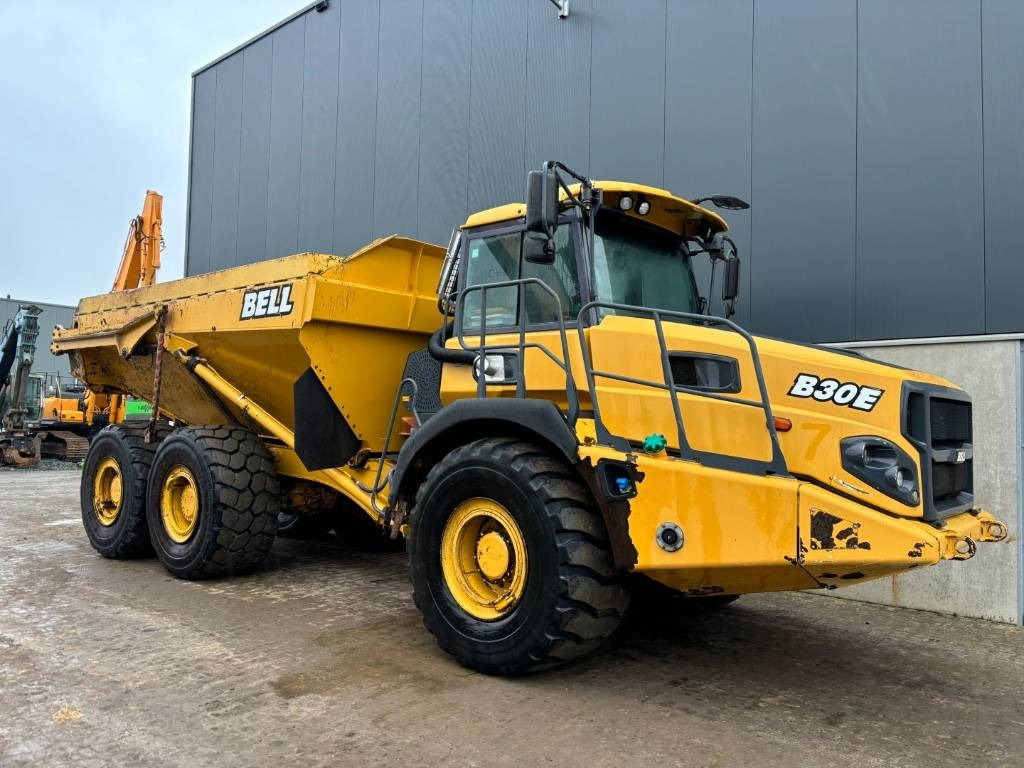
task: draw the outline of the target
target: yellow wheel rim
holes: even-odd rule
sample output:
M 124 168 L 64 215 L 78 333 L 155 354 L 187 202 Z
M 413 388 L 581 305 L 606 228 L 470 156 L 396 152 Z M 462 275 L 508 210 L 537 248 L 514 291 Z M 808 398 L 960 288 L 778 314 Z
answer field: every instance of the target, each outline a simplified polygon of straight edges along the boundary
M 460 607 L 476 619 L 492 621 L 502 618 L 512 611 L 522 598 L 525 590 L 528 566 L 525 538 L 512 515 L 501 505 L 491 499 L 473 498 L 460 503 L 452 513 L 444 528 L 441 544 L 441 563 L 444 580 L 453 597 Z
M 118 462 L 113 457 L 106 457 L 98 463 L 93 479 L 93 511 L 96 518 L 101 525 L 109 527 L 115 523 L 121 511 L 123 492 L 122 475 Z
M 171 540 L 177 543 L 185 543 L 193 535 L 198 521 L 200 509 L 198 487 L 194 476 L 189 469 L 182 465 L 175 465 L 164 479 L 161 495 L 161 516 L 164 528 Z

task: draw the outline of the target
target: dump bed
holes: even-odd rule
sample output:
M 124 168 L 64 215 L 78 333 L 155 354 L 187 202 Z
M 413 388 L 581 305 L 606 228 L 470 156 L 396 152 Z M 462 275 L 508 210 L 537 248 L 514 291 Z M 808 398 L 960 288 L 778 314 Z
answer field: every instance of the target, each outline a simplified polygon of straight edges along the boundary
M 160 379 L 160 411 L 187 424 L 220 424 L 245 417 L 235 404 L 222 400 L 172 356 L 177 349 L 199 356 L 289 429 L 295 430 L 295 398 L 325 392 L 365 448 L 380 451 L 390 409 L 409 352 L 423 347 L 440 322 L 435 289 L 445 249 L 411 239 L 392 237 L 377 241 L 348 257 L 307 253 L 131 290 L 84 298 L 79 304 L 71 328 L 54 331 L 53 352 L 70 354 L 73 372 L 95 390 L 116 389 L 144 399 L 153 399 L 155 380 Z M 162 333 L 159 378 L 156 354 Z

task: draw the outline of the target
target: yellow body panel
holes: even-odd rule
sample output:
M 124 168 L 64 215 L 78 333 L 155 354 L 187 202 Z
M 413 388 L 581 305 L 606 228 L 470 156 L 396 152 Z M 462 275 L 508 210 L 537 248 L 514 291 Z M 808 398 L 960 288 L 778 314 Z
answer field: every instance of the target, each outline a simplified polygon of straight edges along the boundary
M 637 551 L 635 570 L 686 594 L 734 594 L 825 587 L 834 588 L 907 571 L 945 559 L 960 559 L 956 544 L 966 538 L 976 541 L 997 540 L 1002 535 L 989 536 L 990 525 L 999 525 L 988 512 L 964 513 L 946 520 L 942 530 L 917 520 L 892 516 L 793 477 L 778 477 L 732 472 L 660 455 L 633 457 L 643 477 L 636 497 L 630 501 L 629 537 Z M 658 544 L 658 529 L 662 524 L 678 524 L 684 538 L 683 547 L 670 552 Z M 583 446 L 580 455 L 595 465 L 600 458 L 625 460 L 626 456 L 604 448 Z
M 635 200 L 641 195 L 651 203 L 651 213 L 641 217 L 633 211 L 629 214 L 676 233 L 692 234 L 708 229 L 712 232 L 726 231 L 728 226 L 724 219 L 714 212 L 674 195 L 670 191 L 645 185 L 615 181 L 597 181 L 593 185 L 603 191 L 603 203 L 615 207 L 623 194 L 629 194 Z M 526 206 L 522 203 L 510 203 L 475 213 L 467 218 L 462 228 L 467 229 L 511 221 L 525 216 Z M 579 195 L 580 185 L 569 185 L 574 194 Z M 566 191 L 560 190 L 560 200 L 567 200 Z
M 295 429 L 293 386 L 304 370 L 312 366 L 365 448 L 380 451 L 391 405 L 408 353 L 423 346 L 438 324 L 435 287 L 443 249 L 413 240 L 394 237 L 381 240 L 346 258 L 315 254 L 304 254 L 81 300 L 73 329 L 54 332 L 54 351 L 71 351 L 74 374 L 94 387 L 122 390 L 141 398 L 152 399 L 154 382 L 152 354 L 124 355 L 121 329 L 140 328 L 142 342 L 155 340 L 158 308 L 166 305 L 165 331 L 179 348 L 193 347 L 227 380 L 263 407 L 289 429 Z M 164 352 L 160 407 L 167 416 L 192 424 L 220 424 L 226 420 L 198 381 Z M 242 317 L 248 296 L 271 296 L 264 304 L 281 307 L 285 297 L 291 309 L 276 315 Z
M 886 439 L 916 458 L 919 450 L 902 435 L 902 384 L 907 381 L 954 388 L 944 379 L 814 347 L 759 337 L 755 342 L 771 413 L 791 426 L 776 437 L 786 466 L 756 467 L 776 460 L 753 353 L 743 334 L 704 324 L 664 322 L 666 353 L 689 353 L 734 361 L 739 380 L 730 402 L 694 393 L 671 393 L 653 320 L 610 314 L 580 335 L 574 327 L 567 331 L 568 362 L 559 330 L 531 331 L 526 342 L 542 346 L 571 369 L 582 417 L 576 424 L 579 466 L 586 477 L 602 458 L 634 466 L 639 478 L 624 521 L 637 558 L 628 566 L 685 593 L 704 595 L 840 586 L 967 554 L 975 541 L 997 540 L 1006 533 L 989 513 L 974 511 L 946 519 L 942 531 L 923 521 L 924 505 L 907 505 L 867 485 L 843 469 L 840 444 L 845 437 L 870 436 Z M 304 254 L 82 300 L 72 329 L 55 331 L 53 351 L 71 353 L 73 372 L 93 388 L 153 398 L 156 341 L 162 339 L 161 413 L 189 424 L 221 424 L 234 418 L 268 435 L 279 475 L 322 485 L 351 498 L 376 521 L 387 517 L 376 501 L 388 494 L 374 485 L 390 476 L 395 456 L 372 455 L 403 445 L 385 432 L 407 357 L 447 320 L 438 315 L 436 288 L 444 250 L 428 244 L 392 236 L 347 257 Z M 468 614 L 486 621 L 502 617 L 525 594 L 526 546 L 508 510 L 475 499 L 452 512 L 441 557 L 451 584 L 463 584 L 455 599 Z M 345 466 L 310 471 L 296 452 L 295 381 L 311 368 L 359 441 L 363 453 Z M 720 216 L 658 188 L 619 182 L 599 182 L 606 204 L 614 207 L 625 193 L 652 203 L 645 221 L 680 235 L 705 239 L 728 228 Z M 539 349 L 526 348 L 520 366 L 526 397 L 553 402 L 564 414 L 571 405 L 564 368 Z M 193 484 L 180 473 L 163 490 L 174 513 L 163 521 L 173 540 L 185 540 L 193 534 Z M 479 393 L 471 365 L 447 362 L 442 368 L 440 399 L 444 406 Z M 807 375 L 874 394 L 862 401 L 801 396 L 797 384 Z M 464 229 L 522 219 L 526 207 L 513 204 L 472 215 Z M 517 349 L 518 333 L 488 334 L 487 348 Z M 664 525 L 679 528 L 683 546 L 669 548 L 658 536 Z M 516 398 L 514 383 L 486 387 L 490 398 Z M 645 454 L 639 445 L 662 434 L 669 449 Z M 687 443 L 700 460 L 684 459 L 676 415 L 679 411 Z M 404 526 L 414 488 L 389 523 Z M 600 445 L 594 413 L 613 438 Z M 102 487 L 109 506 L 115 498 L 112 482 Z M 595 371 L 592 388 L 587 377 L 587 361 Z M 192 354 L 191 371 L 180 361 Z

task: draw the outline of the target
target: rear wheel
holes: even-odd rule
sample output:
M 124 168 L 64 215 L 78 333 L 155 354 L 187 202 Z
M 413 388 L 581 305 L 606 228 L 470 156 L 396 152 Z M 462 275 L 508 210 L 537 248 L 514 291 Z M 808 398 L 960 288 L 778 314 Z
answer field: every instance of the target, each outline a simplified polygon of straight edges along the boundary
M 599 646 L 619 625 L 630 596 L 613 578 L 613 565 L 604 524 L 587 491 L 562 463 L 551 458 L 538 446 L 508 437 L 480 440 L 455 450 L 433 468 L 417 494 L 409 537 L 410 569 L 415 601 L 440 646 L 465 666 L 490 674 L 519 674 L 547 667 L 584 655 Z
M 147 489 L 147 514 L 150 537 L 157 555 L 168 571 L 178 577 L 191 579 L 220 576 L 247 570 L 262 564 L 270 550 L 277 525 L 279 506 L 279 487 L 272 457 L 258 436 L 241 427 L 216 426 L 200 428 L 185 428 L 172 433 L 161 445 L 154 458 Z
M 120 426 L 111 426 L 99 432 L 89 446 L 81 479 L 80 496 L 83 524 L 90 542 L 94 549 L 105 557 L 116 559 L 138 557 L 152 554 L 146 518 L 146 485 L 156 446 L 145 442 L 142 431 Z

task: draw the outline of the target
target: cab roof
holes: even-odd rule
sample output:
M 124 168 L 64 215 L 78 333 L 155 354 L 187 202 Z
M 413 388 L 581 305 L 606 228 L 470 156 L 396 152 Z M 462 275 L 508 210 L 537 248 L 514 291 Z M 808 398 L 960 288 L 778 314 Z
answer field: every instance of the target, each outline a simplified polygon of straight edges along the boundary
M 692 236 L 698 235 L 705 236 L 728 230 L 728 224 L 721 216 L 703 207 L 676 196 L 667 190 L 629 182 L 615 181 L 596 181 L 594 187 L 603 191 L 603 205 L 618 208 L 619 199 L 626 193 L 636 201 L 643 198 L 651 204 L 651 212 L 643 217 L 636 213 L 636 202 L 628 214 L 681 235 Z M 510 203 L 475 213 L 469 216 L 461 228 L 467 229 L 524 218 L 526 209 L 525 203 Z M 573 194 L 579 194 L 580 184 L 570 185 Z M 564 200 L 568 197 L 562 189 L 560 199 Z

